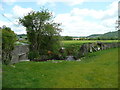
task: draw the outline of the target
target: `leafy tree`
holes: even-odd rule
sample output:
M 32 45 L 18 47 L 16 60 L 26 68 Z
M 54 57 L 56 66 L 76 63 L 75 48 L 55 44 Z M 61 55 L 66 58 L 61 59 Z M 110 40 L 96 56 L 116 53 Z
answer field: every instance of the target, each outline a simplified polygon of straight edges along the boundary
M 2 60 L 3 64 L 7 64 L 6 65 L 10 63 L 11 59 L 12 59 L 11 52 L 14 48 L 14 44 L 16 40 L 16 34 L 8 27 L 4 26 L 1 28 L 2 32 L 2 58 L 3 62 Z
M 60 35 L 61 29 L 59 28 L 60 24 L 54 22 L 53 19 L 52 13 L 48 12 L 50 11 L 46 9 L 42 9 L 41 11 L 36 11 L 38 12 L 33 11 L 29 13 L 27 14 L 29 15 L 23 16 L 25 17 L 19 19 L 19 21 L 22 25 L 26 27 L 27 34 L 28 40 L 30 43 L 30 51 L 35 52 L 35 51 L 40 53 L 39 54 L 39 55 L 43 55 L 47 54 L 48 51 L 51 51 L 55 53 L 58 49 L 60 45 Z

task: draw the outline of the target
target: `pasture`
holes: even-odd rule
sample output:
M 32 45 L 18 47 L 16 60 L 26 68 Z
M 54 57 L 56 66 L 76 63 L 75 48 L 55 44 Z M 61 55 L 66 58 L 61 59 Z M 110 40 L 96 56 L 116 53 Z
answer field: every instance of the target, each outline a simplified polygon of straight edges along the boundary
M 62 42 L 64 45 L 77 44 L 90 43 L 97 42 L 97 41 L 109 43 L 114 42 L 118 42 L 118 40 L 65 40 L 67 41 L 62 41 Z
M 88 43 L 101 42 L 107 43 L 118 42 L 118 40 L 65 40 L 67 41 L 62 41 L 61 44 L 63 46 L 66 48 L 69 47 L 79 47 L 84 43 Z
M 81 61 L 62 61 L 64 60 L 56 61 L 38 62 L 21 62 L 11 66 L 12 65 L 5 66 L 4 64 L 3 67 L 3 88 L 117 88 L 118 86 L 118 48 L 114 48 L 106 50 L 91 53 L 87 56 L 86 57 L 81 59 Z

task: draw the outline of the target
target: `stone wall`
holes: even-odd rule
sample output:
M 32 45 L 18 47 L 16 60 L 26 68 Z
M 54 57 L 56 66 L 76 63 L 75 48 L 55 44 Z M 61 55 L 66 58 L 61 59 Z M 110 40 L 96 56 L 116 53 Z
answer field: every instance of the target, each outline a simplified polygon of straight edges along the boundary
M 95 43 L 86 43 L 81 46 L 79 50 L 79 56 L 81 57 L 86 55 L 90 52 L 95 52 L 101 50 L 103 50 L 111 48 L 120 47 L 120 43 L 107 43 L 97 42 Z M 23 60 L 28 60 L 29 45 L 18 45 L 20 46 L 15 46 L 15 48 L 12 52 L 12 58 L 11 63 L 16 63 Z
M 107 43 L 98 42 L 94 43 L 86 43 L 81 46 L 79 52 L 79 54 L 81 57 L 84 56 L 90 52 L 95 52 L 101 50 L 110 49 L 108 48 L 113 48 L 120 47 L 120 43 L 117 42 L 113 43 Z
M 14 50 L 12 52 L 12 58 L 11 63 L 16 63 L 22 60 L 28 60 L 28 55 L 29 49 L 28 45 L 18 45 L 20 46 L 15 46 Z

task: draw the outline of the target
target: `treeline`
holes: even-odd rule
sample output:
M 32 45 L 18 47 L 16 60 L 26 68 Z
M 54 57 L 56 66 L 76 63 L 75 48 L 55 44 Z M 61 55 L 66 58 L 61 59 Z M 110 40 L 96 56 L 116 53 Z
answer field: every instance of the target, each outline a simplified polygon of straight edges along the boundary
M 86 40 L 119 40 L 119 38 L 104 38 L 106 37 L 101 38 L 97 37 L 99 38 L 89 38 Z
M 66 36 L 62 36 L 62 39 L 65 40 L 74 40 L 74 38 L 80 38 L 76 40 L 120 40 L 120 38 L 118 37 L 109 37 L 111 38 L 107 37 L 98 37 L 94 38 L 82 37 L 78 37 Z

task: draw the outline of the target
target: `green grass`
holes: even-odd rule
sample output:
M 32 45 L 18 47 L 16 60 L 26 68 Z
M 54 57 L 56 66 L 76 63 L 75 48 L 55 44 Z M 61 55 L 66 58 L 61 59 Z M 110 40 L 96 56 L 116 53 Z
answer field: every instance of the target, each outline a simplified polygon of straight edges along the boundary
M 77 44 L 81 44 L 86 43 L 97 42 L 97 41 L 110 43 L 113 42 L 118 42 L 118 40 L 65 40 L 67 41 L 62 41 L 64 45 L 65 44 L 74 44 L 72 43 Z
M 91 43 L 99 41 L 102 42 L 110 43 L 114 42 L 118 42 L 118 40 L 65 40 L 67 41 L 62 41 L 62 45 L 66 48 L 69 47 L 73 47 L 71 46 L 75 47 L 73 46 L 78 47 L 79 47 L 84 43 Z
M 11 66 L 7 66 L 3 65 L 3 88 L 117 88 L 118 86 L 118 48 L 113 48 L 115 49 L 110 49 L 102 51 L 91 53 L 86 57 L 80 60 L 83 60 L 81 61 L 63 61 L 59 63 L 52 63 L 52 61 L 44 62 L 22 62 L 15 64 L 15 68 Z

